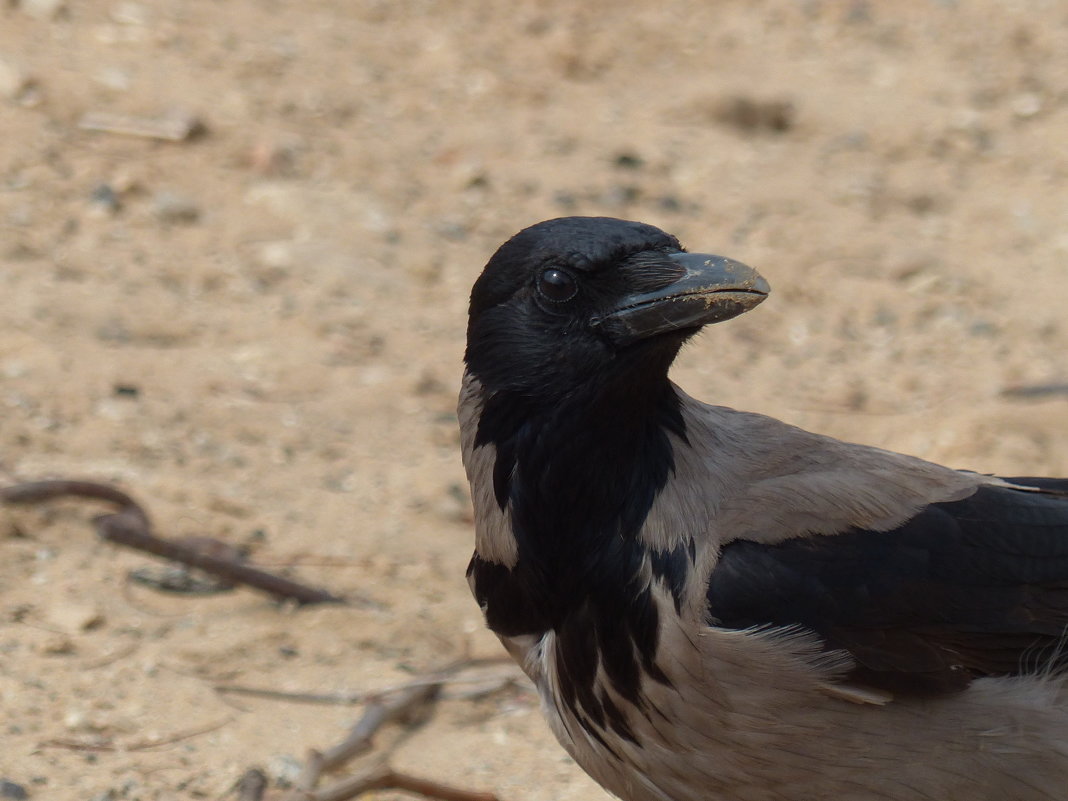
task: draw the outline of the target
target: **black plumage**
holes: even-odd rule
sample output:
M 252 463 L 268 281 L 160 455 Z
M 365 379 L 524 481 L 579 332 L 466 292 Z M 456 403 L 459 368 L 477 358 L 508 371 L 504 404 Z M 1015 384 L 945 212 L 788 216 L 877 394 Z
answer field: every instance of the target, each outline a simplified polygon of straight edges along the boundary
M 961 690 L 979 676 L 1008 676 L 1068 670 L 1068 655 L 1063 640 L 1068 622 L 1068 498 L 1054 489 L 1068 482 L 1047 481 L 1048 492 L 1023 491 L 1009 487 L 982 487 L 965 500 L 930 505 L 899 527 L 886 532 L 853 530 L 830 536 L 796 538 L 770 545 L 741 540 L 727 544 L 711 576 L 707 597 L 710 623 L 725 627 L 800 626 L 818 633 L 828 647 L 847 650 L 855 661 L 854 678 L 867 684 L 897 691 L 935 692 Z

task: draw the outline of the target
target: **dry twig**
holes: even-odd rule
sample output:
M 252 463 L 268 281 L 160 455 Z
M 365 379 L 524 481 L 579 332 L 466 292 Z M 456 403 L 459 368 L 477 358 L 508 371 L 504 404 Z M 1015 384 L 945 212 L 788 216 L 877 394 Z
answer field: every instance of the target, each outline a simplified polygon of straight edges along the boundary
M 1060 396 L 1068 396 L 1068 382 L 1056 383 L 1011 386 L 1003 389 L 1001 393 L 1002 397 L 1016 400 L 1025 399 L 1039 399 Z
M 286 691 L 235 684 L 217 684 L 212 688 L 218 693 L 240 695 L 287 702 L 332 705 L 354 705 L 371 702 L 393 693 L 403 692 L 420 687 L 437 687 L 468 683 L 484 683 L 488 681 L 496 681 L 503 684 L 522 679 L 523 675 L 510 657 L 502 653 L 502 656 L 472 658 L 457 662 L 455 667 L 411 681 L 374 690 L 345 693 L 318 693 L 295 691 Z M 457 675 L 473 668 L 506 664 L 512 668 L 503 673 L 469 678 Z
M 152 533 L 150 519 L 142 507 L 129 496 L 113 486 L 88 481 L 56 480 L 24 483 L 0 488 L 0 503 L 27 505 L 65 497 L 78 497 L 105 501 L 119 507 L 117 512 L 93 518 L 98 534 L 104 540 L 176 561 L 241 584 L 259 589 L 281 599 L 292 599 L 301 604 L 326 603 L 344 603 L 343 599 L 319 588 L 311 587 L 284 577 L 266 572 L 234 560 L 211 555 L 198 548 L 161 538 Z
M 53 747 L 76 751 L 103 752 L 133 752 L 144 751 L 169 745 L 209 733 L 219 729 L 231 722 L 233 718 L 229 717 L 223 720 L 204 726 L 179 732 L 164 738 L 152 738 L 135 741 L 127 744 L 118 744 L 108 741 L 87 742 L 60 738 L 43 741 L 39 747 Z
M 365 712 L 341 742 L 324 751 L 310 750 L 303 770 L 294 790 L 286 796 L 286 801 L 344 801 L 375 789 L 396 789 L 446 801 L 498 801 L 494 795 L 460 789 L 395 771 L 383 755 L 371 768 L 322 789 L 315 789 L 324 773 L 335 770 L 355 758 L 372 750 L 374 735 L 388 722 L 407 719 L 409 726 L 415 725 L 412 719 L 435 700 L 443 686 L 459 672 L 472 667 L 490 663 L 499 663 L 504 658 L 461 659 L 414 682 L 369 696 Z
M 303 801 L 347 801 L 372 790 L 394 789 L 445 801 L 499 801 L 496 794 L 465 790 L 407 774 L 397 772 L 384 763 L 361 773 L 350 777 L 320 791 L 309 793 L 295 797 Z
M 263 771 L 258 768 L 251 768 L 235 783 L 234 788 L 237 793 L 238 801 L 262 801 L 266 792 L 268 781 Z
M 176 142 L 188 139 L 203 131 L 203 124 L 194 116 L 182 110 L 171 110 L 165 114 L 155 117 L 144 117 L 100 111 L 93 111 L 85 113 L 78 122 L 78 127 L 85 130 Z
M 432 704 L 445 684 L 456 681 L 456 674 L 473 667 L 509 661 L 502 657 L 462 659 L 415 681 L 383 690 L 340 697 L 220 685 L 217 691 L 315 703 L 367 703 L 363 714 L 343 740 L 325 751 L 311 750 L 295 789 L 286 796 L 286 801 L 344 801 L 373 790 L 394 789 L 444 801 L 498 801 L 495 795 L 458 788 L 393 770 L 384 755 L 368 769 L 321 789 L 315 789 L 323 775 L 372 750 L 374 737 L 384 724 L 405 719 L 409 728 L 418 723 L 418 714 Z M 230 558 L 219 558 L 194 547 L 154 536 L 147 512 L 123 491 L 109 485 L 82 481 L 60 480 L 18 484 L 0 489 L 0 504 L 33 504 L 64 497 L 77 497 L 105 501 L 118 507 L 118 511 L 93 518 L 100 538 L 177 561 L 219 576 L 266 591 L 276 597 L 292 598 L 301 603 L 341 602 L 335 595 L 245 565 Z M 139 751 L 163 746 L 217 729 L 230 719 L 206 727 L 179 733 L 160 740 L 145 740 L 123 745 L 105 741 L 93 743 L 59 739 L 44 742 L 41 746 L 90 751 Z M 261 798 L 264 791 L 262 777 L 249 774 L 237 789 L 243 799 Z

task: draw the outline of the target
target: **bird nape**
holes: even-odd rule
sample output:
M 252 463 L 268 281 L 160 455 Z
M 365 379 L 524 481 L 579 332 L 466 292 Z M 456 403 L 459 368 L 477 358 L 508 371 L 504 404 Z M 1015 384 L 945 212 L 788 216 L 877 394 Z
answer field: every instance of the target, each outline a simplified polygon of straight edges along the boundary
M 700 403 L 670 381 L 667 373 L 682 344 L 702 328 L 751 310 L 767 297 L 770 287 L 756 271 L 724 257 L 685 252 L 675 238 L 650 225 L 608 218 L 569 217 L 542 222 L 518 233 L 495 252 L 472 290 L 459 415 L 463 456 L 475 508 L 476 544 L 467 577 L 489 625 L 538 687 L 552 731 L 581 767 L 624 801 L 796 801 L 831 798 L 871 801 L 1044 801 L 1068 798 L 1068 647 L 1068 479 L 995 478 L 943 467 L 920 459 L 813 434 L 767 417 Z

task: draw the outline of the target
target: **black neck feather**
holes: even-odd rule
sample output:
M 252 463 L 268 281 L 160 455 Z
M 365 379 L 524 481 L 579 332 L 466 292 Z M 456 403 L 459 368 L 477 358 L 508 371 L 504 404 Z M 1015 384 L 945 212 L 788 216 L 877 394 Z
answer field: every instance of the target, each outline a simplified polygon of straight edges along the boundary
M 666 375 L 677 349 L 660 345 L 617 358 L 609 366 L 568 392 L 540 395 L 508 388 L 488 393 L 481 417 L 475 445 L 495 445 L 494 490 L 502 508 L 509 504 L 513 529 L 518 545 L 518 564 L 495 581 L 488 574 L 496 572 L 475 556 L 476 588 L 484 586 L 491 626 L 500 633 L 529 633 L 558 627 L 569 611 L 589 601 L 604 607 L 634 599 L 642 565 L 648 555 L 638 534 L 654 501 L 675 468 L 671 433 L 684 443 L 686 435 L 679 397 Z M 492 604 L 490 585 L 506 585 L 511 597 Z
M 555 668 L 561 699 L 587 733 L 610 750 L 606 733 L 634 741 L 626 713 L 596 684 L 597 671 L 602 669 L 618 695 L 640 707 L 644 679 L 668 683 L 656 660 L 660 626 L 660 614 L 649 584 L 650 575 L 664 581 L 679 604 L 682 580 L 691 565 L 686 548 L 676 553 L 650 553 L 639 535 L 652 505 L 675 469 L 673 442 L 687 442 L 680 397 L 666 377 L 677 348 L 660 346 L 637 350 L 568 392 L 541 395 L 504 389 L 489 393 L 483 409 L 475 445 L 495 445 L 494 489 L 501 508 L 508 506 L 519 557 L 512 569 L 474 556 L 468 572 L 491 629 L 503 636 L 556 633 Z

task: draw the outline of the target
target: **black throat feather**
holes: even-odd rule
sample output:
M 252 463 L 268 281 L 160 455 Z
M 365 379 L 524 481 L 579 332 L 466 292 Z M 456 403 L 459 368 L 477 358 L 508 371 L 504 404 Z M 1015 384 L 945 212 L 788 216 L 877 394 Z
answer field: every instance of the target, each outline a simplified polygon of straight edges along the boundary
M 469 568 L 477 599 L 485 610 L 489 627 L 503 637 L 554 631 L 558 639 L 558 671 L 565 700 L 582 708 L 590 722 L 628 737 L 626 719 L 603 693 L 597 694 L 594 681 L 599 664 L 620 696 L 638 704 L 642 671 L 657 681 L 667 681 L 655 661 L 660 622 L 648 582 L 649 568 L 679 599 L 686 572 L 693 567 L 689 550 L 681 546 L 678 553 L 651 553 L 638 535 L 654 501 L 675 470 L 674 443 L 687 444 L 680 399 L 667 378 L 667 369 L 678 348 L 667 349 L 647 348 L 613 360 L 602 373 L 561 395 L 537 394 L 509 389 L 490 391 L 483 407 L 475 447 L 492 444 L 496 449 L 493 489 L 502 508 L 510 504 L 512 527 L 518 546 L 518 561 L 512 569 L 474 556 Z

